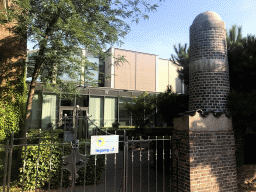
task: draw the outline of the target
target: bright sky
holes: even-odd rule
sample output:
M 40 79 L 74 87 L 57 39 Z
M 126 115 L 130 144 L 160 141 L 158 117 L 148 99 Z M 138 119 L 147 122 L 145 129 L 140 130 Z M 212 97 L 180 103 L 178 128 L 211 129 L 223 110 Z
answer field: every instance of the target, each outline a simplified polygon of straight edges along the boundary
M 220 15 L 220 16 L 226 25 L 226 29 L 230 29 L 232 25 L 237 24 L 238 26 L 242 25 L 242 29 L 243 37 L 249 34 L 256 34 L 256 0 L 165 0 L 159 8 L 158 6 L 157 12 L 151 13 L 149 15 L 149 20 L 142 20 L 137 24 L 131 24 L 131 32 L 127 35 L 121 48 L 130 50 L 159 55 L 159 58 L 168 59 L 170 58 L 170 54 L 174 54 L 173 45 L 180 43 L 183 45 L 187 42 L 189 46 L 189 28 L 198 14 L 207 11 L 213 11 Z
M 256 0 L 165 0 L 159 8 L 158 6 L 157 12 L 151 13 L 149 15 L 149 20 L 142 20 L 136 25 L 135 23 L 131 25 L 131 31 L 124 40 L 124 44 L 119 48 L 135 51 L 159 55 L 159 58 L 168 59 L 170 58 L 170 54 L 174 54 L 173 45 L 180 43 L 183 45 L 187 42 L 189 46 L 189 28 L 198 14 L 207 11 L 213 11 L 220 15 L 222 19 L 226 24 L 226 28 L 230 29 L 232 25 L 237 24 L 238 26 L 242 26 L 243 37 L 249 34 L 256 34 Z M 28 43 L 28 48 L 32 51 L 32 45 Z M 156 0 L 147 0 L 152 2 L 156 2 Z M 118 47 L 116 44 L 114 47 Z

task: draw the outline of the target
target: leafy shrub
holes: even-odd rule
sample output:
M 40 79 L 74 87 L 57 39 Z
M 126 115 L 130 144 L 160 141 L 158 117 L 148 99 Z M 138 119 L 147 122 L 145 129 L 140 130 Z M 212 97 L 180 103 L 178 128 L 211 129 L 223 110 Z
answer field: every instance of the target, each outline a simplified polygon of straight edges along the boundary
M 4 168 L 5 158 L 4 160 L 5 156 L 5 146 L 4 145 L 0 145 L 0 185 L 3 185 L 4 172 Z
M 35 146 L 28 146 L 27 149 L 27 153 L 25 158 L 25 153 L 23 153 L 23 155 L 22 159 L 26 158 L 25 174 L 24 178 L 24 182 L 25 190 L 31 189 L 33 190 L 37 187 L 37 188 L 41 188 L 48 184 L 50 173 L 51 175 L 51 184 L 56 185 L 59 181 L 59 177 L 61 169 L 61 150 L 58 146 L 52 145 L 53 146 L 48 145 L 44 145 L 40 146 L 39 157 L 39 158 L 38 157 L 38 151 L 39 145 Z M 41 144 L 49 144 L 52 142 L 48 140 L 41 142 Z M 37 169 L 37 160 L 38 158 L 39 160 L 38 167 L 38 172 Z M 51 162 L 51 172 L 50 169 L 50 160 Z M 22 183 L 22 176 L 20 182 Z M 22 168 L 20 171 L 21 171 L 22 174 Z M 52 147 L 52 151 L 51 153 L 51 149 Z M 37 182 L 36 184 L 36 180 L 37 178 Z
M 40 145 L 33 145 L 28 146 L 26 150 L 26 157 L 25 154 L 25 146 L 23 149 L 22 159 L 26 160 L 24 176 L 24 182 L 23 179 L 23 167 L 20 168 L 20 184 L 24 183 L 25 190 L 35 190 L 35 188 L 48 188 L 49 183 L 52 188 L 56 188 L 60 187 L 61 181 L 61 168 L 61 164 L 63 155 L 68 155 L 71 151 L 71 146 L 68 142 L 66 145 L 60 145 L 63 139 L 58 136 L 63 135 L 62 130 L 55 130 L 53 136 L 51 136 L 51 132 L 46 132 L 42 134 Z M 94 156 L 90 156 L 88 163 L 86 167 L 86 184 L 94 184 L 94 174 L 95 170 L 94 161 Z M 102 172 L 104 169 L 104 156 L 98 156 L 97 159 L 96 176 L 97 176 L 96 180 L 98 184 L 101 179 Z M 62 179 L 63 187 L 67 187 L 72 183 L 69 179 L 70 175 L 70 172 L 66 170 L 63 170 L 63 177 Z M 83 184 L 84 180 L 84 171 L 85 170 L 81 169 L 78 171 L 79 177 L 77 180 L 77 184 Z M 39 137 L 35 137 L 27 140 L 29 144 L 35 144 L 39 142 Z M 80 145 L 79 152 L 84 155 L 85 149 L 85 145 Z M 89 148 L 87 148 L 85 153 L 89 154 Z M 37 169 L 37 159 L 39 159 L 38 168 L 38 172 Z M 54 145 L 51 145 L 51 140 L 53 140 Z M 32 131 L 29 135 L 36 132 Z M 51 172 L 50 169 L 50 161 L 51 163 Z M 64 154 L 62 153 L 64 148 Z M 39 157 L 38 154 L 38 149 L 39 151 Z M 36 177 L 37 179 L 37 185 L 36 182 Z M 50 183 L 48 182 L 50 178 Z
M 24 123 L 25 113 L 26 91 L 26 87 L 25 76 L 18 80 L 16 85 L 11 85 L 8 81 L 5 86 L 0 89 L 1 96 L 0 101 L 0 142 L 2 142 L 6 137 L 10 136 L 12 132 L 13 132 L 17 133 L 23 125 Z
M 78 172 L 79 178 L 77 179 L 77 183 L 79 186 L 79 184 L 83 185 L 84 183 L 84 171 L 86 171 L 86 177 L 85 184 L 87 185 L 94 184 L 95 172 L 95 156 L 90 156 L 88 161 L 87 163 L 86 170 L 83 169 L 85 168 L 81 168 Z M 99 184 L 101 180 L 102 176 L 102 173 L 104 169 L 104 161 L 105 155 L 97 155 L 96 175 L 96 184 Z

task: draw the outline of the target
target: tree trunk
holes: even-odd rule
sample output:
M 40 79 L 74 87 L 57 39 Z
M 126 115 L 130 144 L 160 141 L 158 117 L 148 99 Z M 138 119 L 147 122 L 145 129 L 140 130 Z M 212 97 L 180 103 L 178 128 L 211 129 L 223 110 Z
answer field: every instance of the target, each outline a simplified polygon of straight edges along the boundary
M 26 111 L 26 116 L 24 128 L 21 131 L 21 137 L 25 139 L 26 133 L 28 130 L 29 125 L 29 121 L 28 121 L 31 114 L 33 98 L 35 91 L 36 84 L 36 80 L 38 77 L 40 69 L 40 67 L 36 67 L 38 68 L 35 68 L 30 86 L 27 100 Z M 26 142 L 22 142 L 23 145 Z
M 37 57 L 35 61 L 35 68 L 32 76 L 32 80 L 30 86 L 27 102 L 26 111 L 26 116 L 24 129 L 21 130 L 21 137 L 24 138 L 25 138 L 26 134 L 27 130 L 28 132 L 29 123 L 29 119 L 31 114 L 33 98 L 35 91 L 36 81 L 40 73 L 41 68 L 44 61 L 40 58 L 43 58 L 44 54 L 45 54 L 48 36 L 50 33 L 53 27 L 56 23 L 60 15 L 60 9 L 58 8 L 56 15 L 49 23 L 49 25 L 45 31 L 44 39 L 39 43 L 39 51 Z M 26 140 L 25 139 L 21 141 L 22 145 L 26 143 Z
M 26 115 L 25 124 L 23 129 L 21 129 L 21 137 L 24 138 L 25 138 L 29 127 L 29 120 L 31 113 L 32 109 L 33 97 L 35 92 L 36 82 L 37 79 L 39 75 L 43 62 L 44 61 L 40 60 L 36 59 L 35 64 L 35 68 L 33 73 L 32 78 L 30 85 L 27 101 L 26 110 Z M 39 53 L 38 52 L 38 57 L 41 58 L 40 56 L 44 55 L 45 51 L 45 46 L 40 46 Z M 21 139 L 21 144 L 25 144 L 26 142 L 26 140 L 24 139 L 22 141 Z

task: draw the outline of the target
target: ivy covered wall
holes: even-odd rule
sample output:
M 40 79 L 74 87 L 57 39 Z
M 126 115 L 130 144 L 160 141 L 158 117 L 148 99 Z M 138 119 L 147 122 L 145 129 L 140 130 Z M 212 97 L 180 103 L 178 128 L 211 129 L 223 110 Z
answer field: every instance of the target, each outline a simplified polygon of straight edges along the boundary
M 24 124 L 25 115 L 26 107 L 26 95 L 27 87 L 25 79 L 25 68 L 21 76 L 17 79 L 16 83 L 11 82 L 13 81 L 7 81 L 6 85 L 1 87 L 0 91 L 2 96 L 0 99 L 0 142 L 1 142 L 13 132 L 17 133 L 23 126 Z

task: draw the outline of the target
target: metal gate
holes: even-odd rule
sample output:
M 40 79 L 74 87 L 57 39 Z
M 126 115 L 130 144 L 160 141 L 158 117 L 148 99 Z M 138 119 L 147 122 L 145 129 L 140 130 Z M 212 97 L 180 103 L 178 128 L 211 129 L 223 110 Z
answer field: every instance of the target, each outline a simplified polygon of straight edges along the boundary
M 77 130 L 74 130 L 74 139 L 70 142 L 65 142 L 65 136 L 63 135 L 63 142 L 58 142 L 54 140 L 54 131 L 52 126 L 51 130 L 43 132 L 39 129 L 37 134 L 31 135 L 27 134 L 26 138 L 15 138 L 13 133 L 10 142 L 8 140 L 5 147 L 5 155 L 3 181 L 3 191 L 12 191 L 12 186 L 21 191 L 26 191 L 28 184 L 34 183 L 33 191 L 109 191 L 117 192 L 136 191 L 170 191 L 171 185 L 170 177 L 171 161 L 171 137 L 149 137 L 145 138 L 139 137 L 132 137 L 129 139 L 125 131 L 119 137 L 119 153 L 100 155 L 89 155 L 88 150 L 91 143 L 86 139 L 80 139 L 80 143 L 77 137 Z M 20 161 L 21 165 L 18 166 L 13 155 L 18 152 L 21 148 L 23 157 Z M 98 128 L 95 128 L 95 135 L 109 135 L 112 133 L 105 132 Z M 26 139 L 26 144 L 18 144 L 21 139 Z M 34 165 L 30 166 L 32 156 Z M 29 174 L 31 168 L 34 174 Z M 42 160 L 44 153 L 46 157 Z M 42 167 L 44 163 L 48 166 Z M 69 172 L 69 177 L 65 177 Z M 48 150 L 48 154 L 44 152 Z M 78 172 L 83 168 L 82 172 Z
M 140 138 L 136 140 L 132 139 L 133 140 L 128 140 L 128 136 L 124 141 L 125 144 L 124 149 L 124 178 L 123 191 L 140 191 L 138 192 L 147 191 L 165 191 L 163 192 L 171 191 L 171 137 L 160 137 L 156 136 L 151 138 L 149 136 L 143 139 L 140 135 Z

